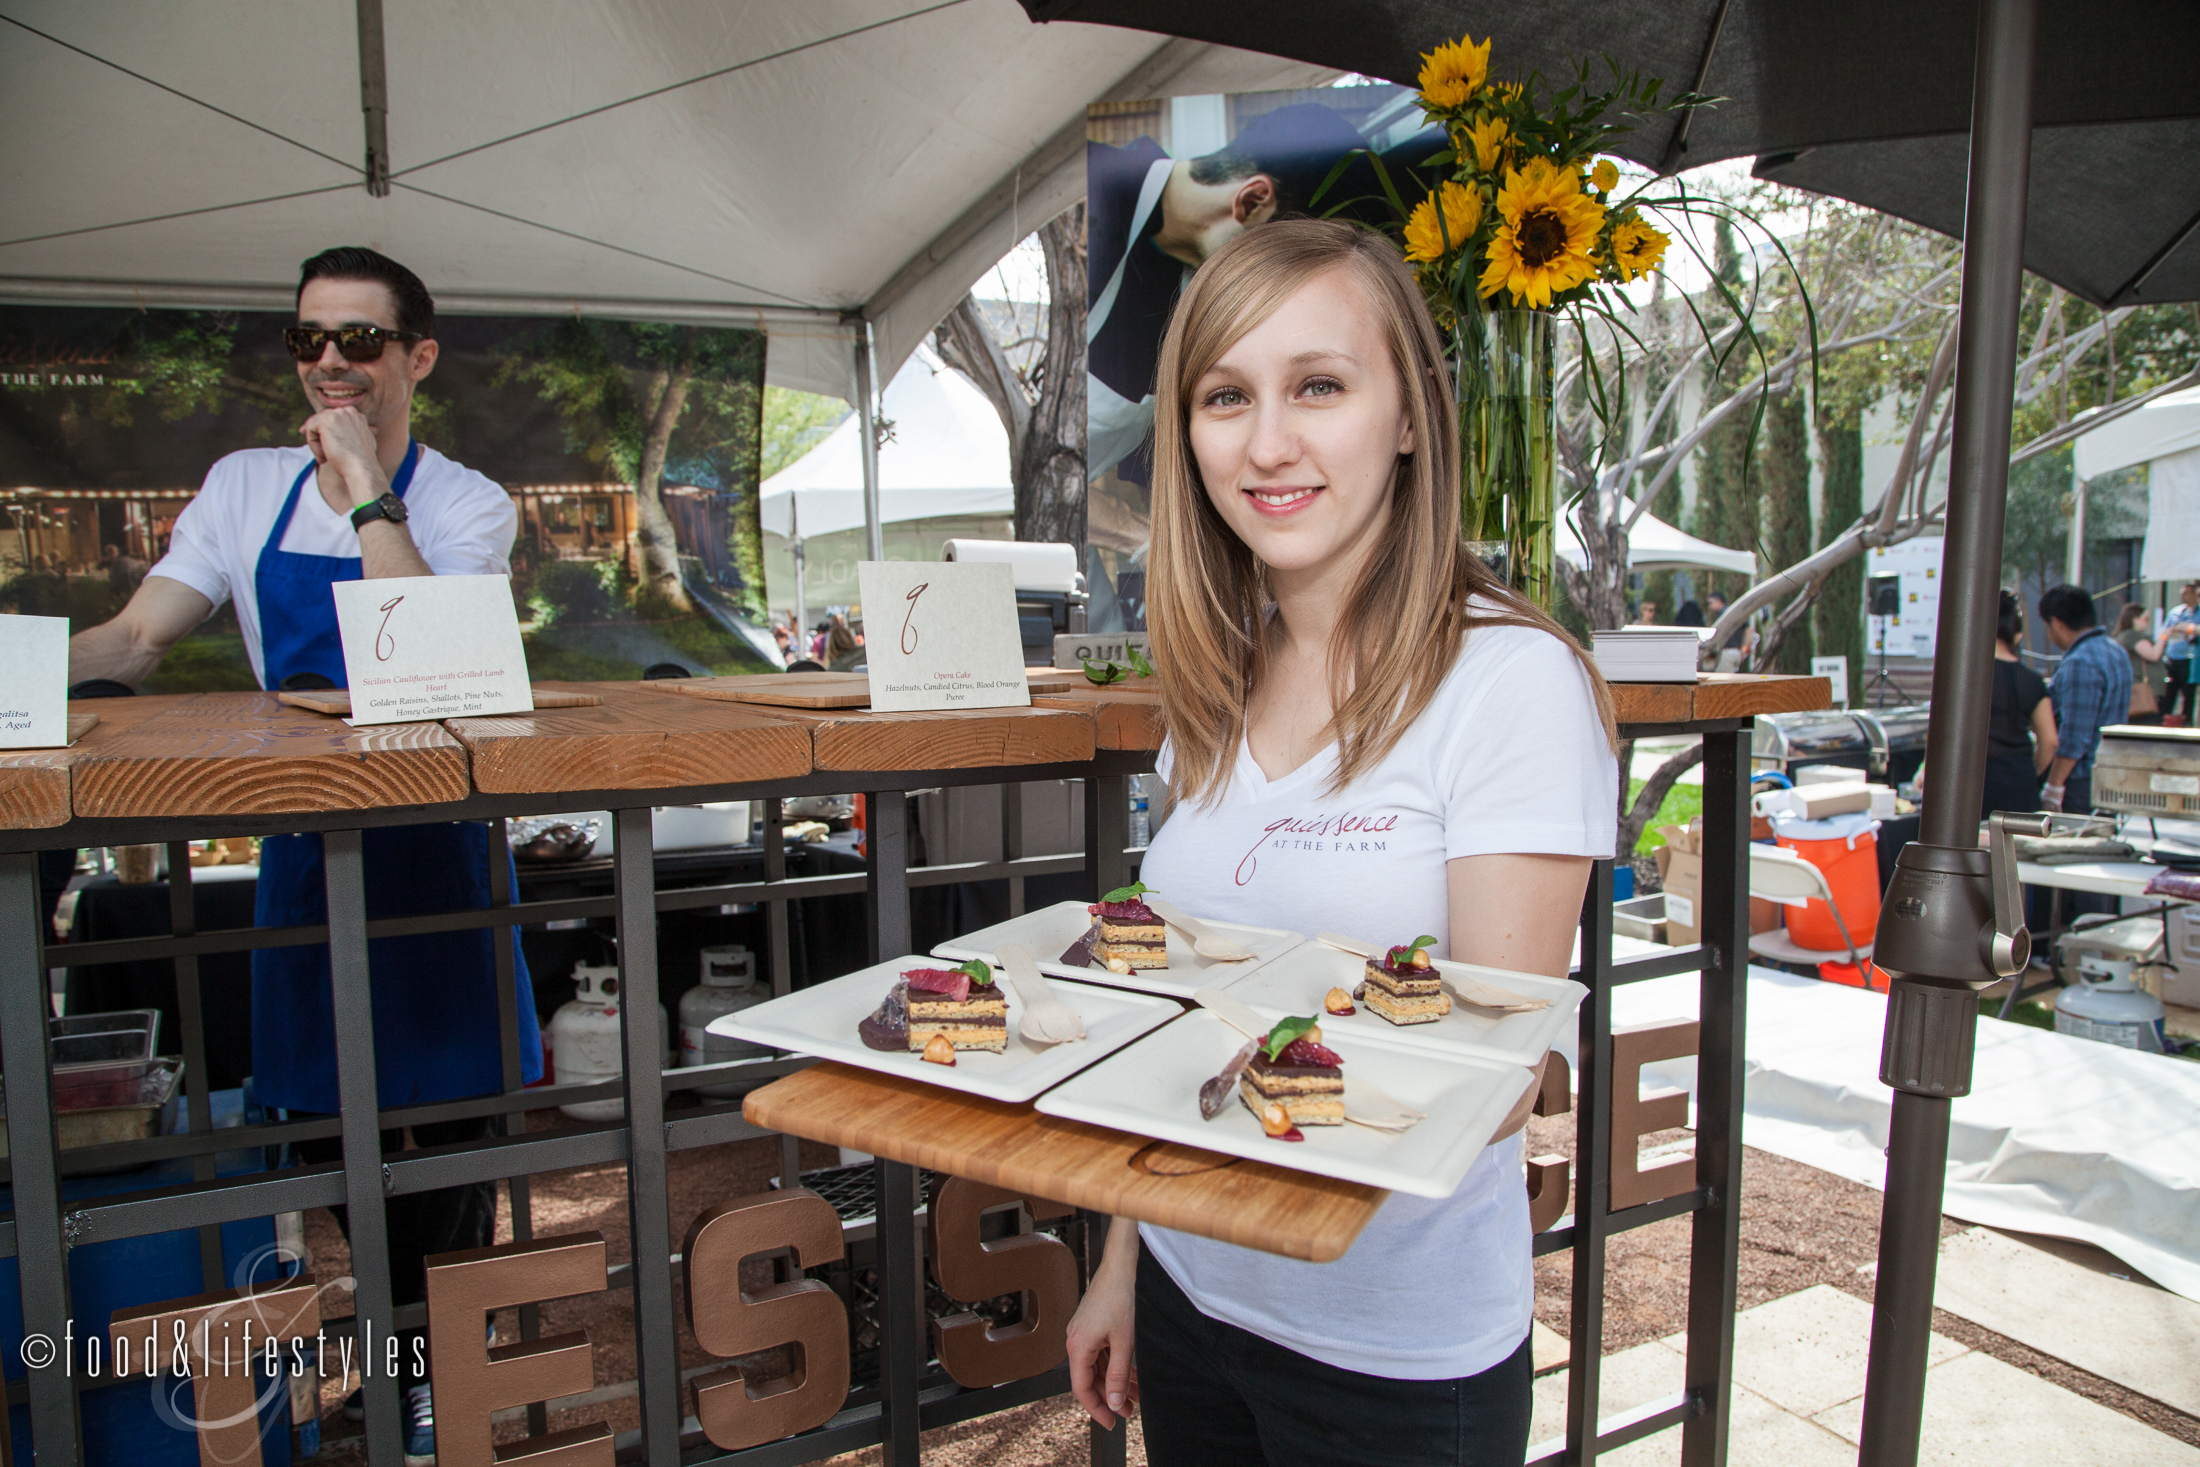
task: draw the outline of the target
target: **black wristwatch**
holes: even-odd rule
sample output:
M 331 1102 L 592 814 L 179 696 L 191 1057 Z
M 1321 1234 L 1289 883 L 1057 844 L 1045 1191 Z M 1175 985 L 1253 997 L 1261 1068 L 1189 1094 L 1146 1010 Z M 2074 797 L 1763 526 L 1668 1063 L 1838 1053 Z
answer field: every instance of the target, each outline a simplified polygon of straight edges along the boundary
M 355 507 L 350 516 L 350 521 L 356 533 L 367 523 L 377 519 L 386 519 L 394 524 L 403 524 L 409 516 L 404 501 L 393 492 L 386 492 L 377 499 Z

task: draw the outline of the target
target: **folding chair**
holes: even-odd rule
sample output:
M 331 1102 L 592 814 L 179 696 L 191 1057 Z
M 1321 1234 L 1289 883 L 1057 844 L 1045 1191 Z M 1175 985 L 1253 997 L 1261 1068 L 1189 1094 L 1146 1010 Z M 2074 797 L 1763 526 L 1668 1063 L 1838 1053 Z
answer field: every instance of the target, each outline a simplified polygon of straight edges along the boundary
M 1787 848 L 1754 843 L 1750 844 L 1749 895 L 1792 908 L 1805 907 L 1812 898 L 1826 902 L 1847 949 L 1811 950 L 1796 943 L 1784 928 L 1751 935 L 1748 946 L 1752 955 L 1771 961 L 1816 969 L 1819 964 L 1846 960 L 1857 968 L 1867 988 L 1871 986 L 1873 942 L 1855 943 L 1823 873 L 1817 867 Z

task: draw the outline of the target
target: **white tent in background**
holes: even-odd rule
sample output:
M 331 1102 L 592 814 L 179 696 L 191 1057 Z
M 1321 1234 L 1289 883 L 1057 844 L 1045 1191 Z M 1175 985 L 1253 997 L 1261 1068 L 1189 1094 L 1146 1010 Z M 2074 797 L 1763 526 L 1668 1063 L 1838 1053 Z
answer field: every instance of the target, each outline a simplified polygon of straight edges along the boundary
M 1711 569 L 1751 575 L 1757 570 L 1753 552 L 1728 548 L 1694 537 L 1645 512 L 1635 523 L 1629 535 L 1629 569 L 1635 571 Z M 1564 528 L 1556 537 L 1555 553 L 1575 567 L 1586 568 L 1587 554 L 1574 516 L 1569 513 Z M 1622 514 L 1633 513 L 1633 502 L 1622 499 Z
M 994 408 L 966 378 L 944 366 L 928 348 L 920 348 L 897 374 L 884 392 L 881 411 L 893 434 L 878 451 L 882 524 L 949 516 L 1012 515 L 1013 495 L 1007 434 Z M 804 457 L 762 483 L 760 512 L 764 531 L 792 540 L 865 526 L 859 418 L 851 414 Z
M 474 0 L 464 5 L 371 5 L 232 0 L 215 6 L 25 0 L 0 30 L 0 166 L 9 181 L 0 302 L 289 310 L 301 258 L 335 243 L 368 242 L 417 270 L 447 314 L 567 314 L 756 327 L 770 333 L 768 379 L 783 386 L 855 398 L 858 337 L 870 337 L 881 376 L 890 376 L 964 294 L 1025 234 L 1084 197 L 1087 103 L 1325 85 L 1334 69 L 1104 25 L 1031 23 L 1010 0 L 958 5 L 841 0 L 829 5 L 600 0 Z
M 2141 581 L 2171 581 L 2200 577 L 2200 388 L 2165 395 L 2074 440 L 2074 475 L 2081 483 L 2117 470 L 2143 464 L 2148 468 L 2148 523 L 2139 575 Z

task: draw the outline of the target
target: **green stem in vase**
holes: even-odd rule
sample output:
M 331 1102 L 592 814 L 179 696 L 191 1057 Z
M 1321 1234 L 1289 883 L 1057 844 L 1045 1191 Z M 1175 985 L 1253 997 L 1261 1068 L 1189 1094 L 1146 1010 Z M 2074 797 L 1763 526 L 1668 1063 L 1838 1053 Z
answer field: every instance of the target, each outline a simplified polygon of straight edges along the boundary
M 1460 313 L 1457 337 L 1461 458 L 1462 534 L 1476 552 L 1497 562 L 1509 583 L 1540 606 L 1551 607 L 1555 593 L 1555 403 L 1553 395 L 1555 322 L 1551 313 L 1526 309 Z

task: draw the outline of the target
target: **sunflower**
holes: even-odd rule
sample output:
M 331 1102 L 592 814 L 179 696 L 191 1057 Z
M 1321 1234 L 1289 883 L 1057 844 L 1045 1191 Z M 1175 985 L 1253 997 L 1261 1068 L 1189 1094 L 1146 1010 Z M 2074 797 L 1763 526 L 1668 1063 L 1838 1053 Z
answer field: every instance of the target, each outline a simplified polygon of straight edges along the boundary
M 1451 181 L 1445 181 L 1437 191 L 1433 191 L 1414 208 L 1405 226 L 1406 259 L 1420 263 L 1435 262 L 1473 236 L 1482 221 L 1483 205 L 1480 194 Z
M 1427 107 L 1440 110 L 1461 107 L 1470 100 L 1486 79 L 1491 42 L 1487 40 L 1478 47 L 1463 35 L 1459 40 L 1441 44 L 1432 52 L 1424 54 L 1419 83 L 1422 100 Z
M 1631 281 L 1645 272 L 1659 268 L 1664 253 L 1670 242 L 1669 237 L 1637 218 L 1624 219 L 1613 228 L 1610 241 L 1610 256 L 1622 282 Z
M 1582 284 L 1594 270 L 1593 251 L 1606 211 L 1582 190 L 1578 172 L 1543 159 L 1532 159 L 1522 171 L 1509 171 L 1495 201 L 1502 221 L 1488 249 L 1488 264 L 1479 281 L 1481 295 L 1491 296 L 1501 289 L 1509 290 L 1515 304 L 1548 309 L 1554 297 Z
M 1590 174 L 1591 185 L 1597 193 L 1608 193 L 1619 181 L 1619 173 L 1615 164 L 1609 159 L 1599 159 Z
M 1478 168 L 1485 173 L 1497 173 L 1510 150 L 1512 135 L 1510 127 L 1503 118 L 1492 116 L 1465 130 L 1467 143 L 1471 148 Z

